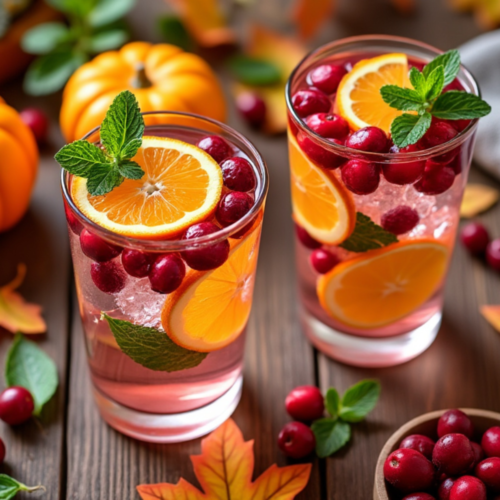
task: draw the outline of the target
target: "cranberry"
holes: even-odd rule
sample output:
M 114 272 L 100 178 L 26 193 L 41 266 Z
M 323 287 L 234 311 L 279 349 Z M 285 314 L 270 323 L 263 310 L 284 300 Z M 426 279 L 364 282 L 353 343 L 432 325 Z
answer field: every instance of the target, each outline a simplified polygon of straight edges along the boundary
M 126 276 L 122 269 L 114 260 L 110 262 L 93 262 L 91 265 L 90 274 L 93 282 L 98 289 L 105 293 L 110 294 L 117 293 L 124 288 L 126 281 Z
M 83 226 L 77 218 L 76 216 L 67 204 L 68 203 L 64 202 L 64 206 L 66 218 L 68 223 L 68 225 L 73 233 L 78 236 L 80 235 L 83 229 Z
M 236 222 L 249 212 L 253 205 L 253 200 L 250 194 L 238 192 L 231 192 L 224 195 L 221 199 L 217 208 L 216 218 L 225 227 L 230 225 Z
M 478 464 L 484 459 L 485 455 L 483 450 L 479 444 L 474 442 L 471 442 L 472 447 L 474 452 L 474 458 L 475 456 L 474 463 L 474 467 Z
M 37 142 L 40 144 L 44 143 L 46 141 L 49 127 L 49 121 L 46 115 L 42 110 L 35 108 L 26 108 L 20 112 L 20 117 L 23 122 L 30 128 L 33 133 Z
M 500 271 L 500 238 L 497 238 L 489 243 L 486 249 L 486 259 L 490 267 L 497 271 Z
M 305 385 L 294 388 L 287 396 L 285 402 L 286 410 L 291 417 L 299 421 L 308 422 L 322 418 L 324 411 L 324 399 L 322 393 L 317 387 Z
M 498 427 L 493 427 L 487 430 L 484 434 L 481 441 L 481 445 L 487 457 L 500 457 L 500 427 L 496 426 Z
M 481 462 L 476 466 L 475 471 L 475 476 L 482 481 L 491 492 L 496 493 L 500 493 L 500 457 L 491 457 Z
M 311 264 L 316 271 L 320 274 L 326 274 L 337 265 L 340 261 L 336 255 L 325 249 L 320 248 L 313 251 L 310 257 Z
M 347 72 L 346 68 L 344 66 L 332 64 L 325 64 L 315 68 L 309 72 L 308 77 L 309 82 L 315 87 L 327 94 L 332 94 L 336 91 L 341 80 Z
M 410 231 L 419 223 L 419 216 L 416 210 L 404 205 L 401 205 L 384 213 L 381 218 L 381 226 L 387 231 L 391 232 L 396 235 L 399 235 Z
M 302 150 L 309 158 L 320 166 L 327 169 L 335 169 L 346 163 L 347 159 L 329 150 L 315 142 L 304 133 L 300 132 L 297 137 L 298 144 Z M 329 141 L 336 144 L 343 145 L 342 141 L 335 139 L 329 139 Z
M 376 127 L 369 126 L 358 130 L 349 136 L 346 141 L 345 145 L 350 148 L 367 152 L 380 153 L 384 153 L 388 152 L 390 145 L 386 133 L 382 130 Z
M 310 236 L 308 232 L 303 228 L 297 224 L 295 224 L 295 229 L 297 237 L 304 246 L 309 249 L 314 249 L 321 248 L 322 244 Z
M 290 422 L 285 425 L 278 436 L 278 445 L 282 452 L 291 457 L 297 459 L 305 457 L 313 452 L 316 444 L 315 437 L 311 429 L 306 425 L 300 422 Z
M 4 443 L 2 439 L 0 437 L 0 466 L 4 462 L 6 454 L 6 448 Z
M 245 192 L 253 190 L 255 188 L 256 182 L 254 171 L 250 163 L 247 159 L 240 157 L 235 157 L 224 160 L 221 164 L 221 167 L 225 186 L 232 190 L 236 191 Z
M 481 254 L 485 252 L 489 242 L 490 238 L 488 231 L 482 224 L 473 222 L 463 227 L 460 233 L 460 237 L 463 245 L 473 254 Z
M 425 166 L 425 160 L 415 160 L 415 161 L 400 163 L 390 163 L 382 165 L 383 174 L 387 181 L 391 183 L 401 185 L 412 184 L 418 180 L 423 174 Z M 410 145 L 400 150 L 395 146 L 391 147 L 391 152 L 396 153 L 405 153 L 416 152 L 420 150 L 417 145 Z
M 444 87 L 443 92 L 447 92 L 451 90 L 456 90 L 463 91 L 464 89 L 464 87 L 463 87 L 457 77 L 451 83 Z
M 97 262 L 106 262 L 118 256 L 122 252 L 122 248 L 107 242 L 98 236 L 84 228 L 80 235 L 80 245 L 83 253 L 91 259 Z
M 455 479 L 450 478 L 446 478 L 440 485 L 438 489 L 438 499 L 441 500 L 449 500 L 450 496 L 450 492 L 454 484 L 455 480 Z
M 328 113 L 331 108 L 331 103 L 327 95 L 320 91 L 313 89 L 301 90 L 295 93 L 292 98 L 292 103 L 293 107 L 299 116 L 303 118 L 316 113 Z
M 415 434 L 407 437 L 400 443 L 399 448 L 406 448 L 415 450 L 419 452 L 423 455 L 430 460 L 432 459 L 432 452 L 435 444 L 433 440 L 428 437 L 424 435 Z
M 0 419 L 12 426 L 22 424 L 32 417 L 34 409 L 34 401 L 32 395 L 26 388 L 15 386 L 5 389 L 0 395 Z
M 448 122 L 438 120 L 434 120 L 426 133 L 419 142 L 425 148 L 430 148 L 447 143 L 448 142 L 458 135 L 457 130 Z M 452 150 L 437 156 L 433 157 L 433 161 L 437 163 L 449 163 L 458 153 L 458 148 L 451 149 Z
M 306 125 L 313 131 L 322 137 L 343 140 L 346 138 L 349 133 L 349 123 L 342 117 L 340 115 L 324 113 L 318 113 L 313 115 L 308 116 L 305 120 Z
M 466 129 L 469 125 L 471 121 L 470 119 L 459 119 L 461 120 L 456 120 L 450 121 L 450 124 L 459 132 L 461 132 Z
M 437 195 L 443 193 L 451 187 L 455 178 L 455 174 L 452 168 L 435 163 L 431 160 L 428 160 L 425 167 L 423 177 L 414 184 L 415 189 L 420 192 L 427 195 Z
M 413 493 L 409 495 L 408 495 L 403 498 L 403 500 L 435 500 L 435 497 L 427 493 Z
M 374 192 L 378 187 L 380 179 L 380 170 L 377 164 L 360 160 L 350 160 L 342 167 L 341 176 L 346 187 L 351 191 L 359 195 L 366 195 Z
M 432 461 L 439 471 L 450 476 L 455 476 L 466 473 L 470 469 L 474 463 L 475 457 L 474 451 L 468 438 L 462 434 L 453 433 L 444 436 L 439 439 L 435 445 L 433 452 Z
M 460 410 L 456 409 L 452 409 L 445 412 L 439 419 L 437 427 L 437 433 L 440 438 L 448 434 L 458 433 L 459 434 L 463 434 L 470 439 L 474 436 L 474 427 L 472 422 L 466 414 Z
M 182 252 L 182 256 L 188 265 L 193 269 L 200 271 L 204 271 L 214 269 L 222 265 L 227 259 L 229 255 L 230 247 L 228 240 L 226 240 L 200 248 L 195 248 Z M 213 234 L 219 231 L 219 227 L 211 222 L 200 222 L 189 227 L 183 237 L 183 239 L 188 240 L 201 237 L 206 235 Z
M 472 476 L 462 476 L 456 480 L 450 492 L 449 500 L 487 500 L 487 495 L 486 488 L 483 482 Z
M 406 493 L 410 493 L 416 491 L 429 489 L 434 482 L 435 472 L 432 463 L 428 460 L 420 453 L 412 449 L 399 449 L 389 455 L 384 464 L 384 477 L 390 484 L 400 491 Z
M 210 155 L 213 159 L 219 163 L 232 155 L 233 151 L 231 147 L 222 137 L 218 136 L 208 136 L 201 139 L 197 144 L 198 147 L 203 150 Z
M 179 256 L 175 254 L 163 254 L 158 257 L 153 264 L 149 276 L 150 285 L 153 291 L 163 294 L 167 294 L 173 292 L 181 285 L 186 273 L 185 264 Z
M 244 119 L 253 127 L 259 127 L 264 123 L 266 115 L 266 105 L 263 99 L 255 93 L 251 92 L 243 92 L 236 97 L 236 107 Z
M 460 175 L 462 171 L 462 158 L 460 154 L 459 154 L 448 164 L 446 165 L 451 168 L 452 168 L 456 176 Z
M 125 249 L 122 254 L 121 259 L 123 267 L 129 275 L 138 278 L 143 278 L 148 276 L 155 257 L 154 255 L 132 249 Z

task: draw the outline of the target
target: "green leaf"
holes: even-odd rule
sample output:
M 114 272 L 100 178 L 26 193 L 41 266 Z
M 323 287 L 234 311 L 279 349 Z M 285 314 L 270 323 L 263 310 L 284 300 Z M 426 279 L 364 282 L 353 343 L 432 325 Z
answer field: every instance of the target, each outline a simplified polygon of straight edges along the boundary
M 123 17 L 135 6 L 136 0 L 99 0 L 88 16 L 88 20 L 91 26 L 96 27 L 101 27 L 111 23 L 120 19 Z
M 438 66 L 427 76 L 426 82 L 425 97 L 427 101 L 432 101 L 438 97 L 441 93 L 443 89 L 444 85 L 444 66 Z
M 58 377 L 56 365 L 49 356 L 42 351 L 38 347 L 34 342 L 26 340 L 22 334 L 17 334 L 7 354 L 5 370 L 5 378 L 7 387 L 17 386 L 21 386 L 27 389 L 33 397 L 35 404 L 34 414 L 39 416 L 44 405 L 52 398 L 56 391 L 58 384 Z
M 239 55 L 230 59 L 228 63 L 228 67 L 235 77 L 242 83 L 250 85 L 272 85 L 280 82 L 282 78 L 281 72 L 278 67 L 271 63 L 262 59 L 258 59 L 243 55 Z
M 155 329 L 136 325 L 126 321 L 114 319 L 103 313 L 103 317 L 107 321 L 112 332 L 121 350 L 128 356 L 137 363 L 151 370 L 169 372 L 179 371 L 196 367 L 206 358 L 207 354 L 188 350 L 174 343 L 165 332 L 162 332 Z
M 431 111 L 432 115 L 438 118 L 451 120 L 479 118 L 488 115 L 491 111 L 491 106 L 484 101 L 479 97 L 473 94 L 462 91 L 449 91 L 442 94 L 436 101 Z
M 167 43 L 175 45 L 187 51 L 193 50 L 195 43 L 179 17 L 171 15 L 162 16 L 158 21 L 158 29 L 164 41 Z
M 333 387 L 328 389 L 325 399 L 325 406 L 330 415 L 335 418 L 338 417 L 341 405 L 340 404 L 340 397 L 337 390 Z
M 341 244 L 339 246 L 349 251 L 356 252 L 363 252 L 384 247 L 398 242 L 397 236 L 385 230 L 380 226 L 376 224 L 367 216 L 360 212 L 357 212 L 355 229 L 348 239 Z
M 30 493 L 45 488 L 42 486 L 29 487 L 23 484 L 9 476 L 5 474 L 0 474 L 0 500 L 9 500 L 13 498 L 18 492 L 25 491 Z
M 391 134 L 393 141 L 399 148 L 403 148 L 411 144 L 415 144 L 425 133 L 431 125 L 432 117 L 430 113 L 426 112 L 421 115 L 404 114 L 394 119 L 391 125 Z
M 409 79 L 415 90 L 421 97 L 421 98 L 425 98 L 426 90 L 426 79 L 424 75 L 416 68 L 412 67 L 409 73 Z
M 98 196 L 106 194 L 122 183 L 124 178 L 120 173 L 116 165 L 112 163 L 108 163 L 106 164 L 97 164 L 92 167 L 88 174 L 87 189 L 92 196 Z
M 423 109 L 424 105 L 424 99 L 416 90 L 399 87 L 395 85 L 385 85 L 380 90 L 381 96 L 386 103 L 393 108 L 405 111 L 419 111 Z
M 145 173 L 143 169 L 142 169 L 140 165 L 133 161 L 127 160 L 122 160 L 118 165 L 118 169 L 121 175 L 126 178 L 131 179 L 141 179 Z
M 101 149 L 85 140 L 78 140 L 63 147 L 55 156 L 56 161 L 66 170 L 70 173 L 82 177 L 88 177 L 91 169 L 96 165 L 109 164 L 109 160 Z
M 331 418 L 326 418 L 315 421 L 311 426 L 311 427 L 316 439 L 316 454 L 321 458 L 326 458 L 339 450 L 350 440 L 351 432 L 350 425 L 337 419 Z
M 54 50 L 60 42 L 65 41 L 70 37 L 70 31 L 67 26 L 59 22 L 50 22 L 41 24 L 32 28 L 25 33 L 21 41 L 22 49 L 26 52 L 32 54 L 46 54 Z
M 379 382 L 375 380 L 363 380 L 354 385 L 347 390 L 342 399 L 341 403 L 340 418 L 345 421 L 353 423 L 362 421 L 375 407 L 378 401 L 380 395 L 381 387 Z
M 99 53 L 107 51 L 116 49 L 120 47 L 129 39 L 129 35 L 127 31 L 118 29 L 115 29 L 107 31 L 103 31 L 92 36 L 89 41 L 89 50 L 94 53 Z
M 428 64 L 423 68 L 423 75 L 427 78 L 435 68 L 439 66 L 443 66 L 444 70 L 444 86 L 450 84 L 456 77 L 460 69 L 460 55 L 458 50 L 454 49 L 443 54 L 437 57 Z

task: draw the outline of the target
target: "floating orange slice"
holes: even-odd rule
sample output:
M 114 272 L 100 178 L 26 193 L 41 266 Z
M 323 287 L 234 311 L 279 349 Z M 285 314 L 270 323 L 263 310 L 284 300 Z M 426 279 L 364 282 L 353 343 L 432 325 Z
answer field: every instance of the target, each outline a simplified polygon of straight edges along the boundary
M 371 251 L 362 256 L 341 263 L 327 274 L 319 278 L 317 288 L 318 297 L 324 309 L 334 318 L 350 326 L 369 329 L 389 324 L 407 315 L 425 303 L 432 295 L 443 280 L 448 260 L 448 247 L 433 240 L 414 240 L 395 244 L 383 249 Z
M 406 54 L 393 53 L 369 59 L 362 60 L 356 64 L 351 71 L 344 76 L 339 85 L 336 100 L 336 106 L 338 113 L 344 117 L 349 123 L 351 128 L 355 130 L 369 126 L 377 126 L 389 134 L 392 121 L 404 112 L 392 108 L 384 102 L 380 93 L 380 87 L 390 84 L 412 88 L 408 76 L 408 63 Z
M 207 218 L 214 212 L 221 195 L 223 182 L 221 169 L 213 158 L 194 145 L 170 138 L 144 136 L 142 145 L 134 159 L 145 170 L 145 175 L 139 180 L 126 179 L 122 184 L 103 196 L 90 196 L 87 190 L 87 179 L 75 177 L 72 184 L 72 197 L 79 209 L 90 219 L 97 224 L 119 234 L 140 238 L 159 239 L 174 237 L 191 225 Z
M 350 235 L 354 228 L 355 222 L 355 210 L 354 203 L 350 194 L 332 172 L 316 166 L 301 150 L 293 135 L 289 133 L 289 158 L 291 170 L 291 184 L 293 215 L 296 222 L 305 229 L 312 237 L 325 244 L 334 245 L 341 243 Z

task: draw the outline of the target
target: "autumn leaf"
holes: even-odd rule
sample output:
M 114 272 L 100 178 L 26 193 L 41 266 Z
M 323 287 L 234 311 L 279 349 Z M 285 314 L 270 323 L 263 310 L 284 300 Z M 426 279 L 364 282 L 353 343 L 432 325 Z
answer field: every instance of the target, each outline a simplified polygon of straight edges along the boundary
M 333 13 L 336 1 L 337 0 L 315 0 L 312 2 L 309 0 L 296 0 L 293 6 L 292 15 L 292 19 L 296 26 L 300 37 L 304 40 L 306 40 L 314 36 L 318 31 L 320 27 Z
M 492 187 L 486 185 L 469 183 L 464 190 L 464 194 L 460 209 L 460 213 L 461 217 L 469 218 L 474 217 L 490 208 L 498 201 L 500 194 L 498 190 Z
M 500 24 L 500 2 L 497 0 L 449 0 L 449 4 L 457 10 L 464 11 L 473 11 L 478 22 L 484 29 L 492 29 Z
M 279 468 L 274 464 L 252 483 L 254 464 L 253 441 L 244 442 L 242 433 L 233 420 L 229 419 L 215 431 L 202 441 L 202 455 L 191 457 L 195 474 L 202 488 L 202 492 L 183 479 L 176 484 L 165 483 L 150 485 L 141 485 L 137 487 L 139 494 L 143 500 L 290 500 L 307 486 L 311 470 L 311 464 L 302 464 Z
M 486 305 L 481 307 L 480 311 L 483 316 L 490 324 L 494 328 L 500 333 L 500 305 Z
M 17 275 L 12 282 L 0 288 L 0 326 L 14 333 L 19 332 L 30 334 L 42 333 L 46 331 L 46 325 L 41 315 L 41 308 L 39 305 L 27 303 L 20 294 L 15 291 L 23 282 L 26 272 L 26 266 L 23 264 L 18 264 Z

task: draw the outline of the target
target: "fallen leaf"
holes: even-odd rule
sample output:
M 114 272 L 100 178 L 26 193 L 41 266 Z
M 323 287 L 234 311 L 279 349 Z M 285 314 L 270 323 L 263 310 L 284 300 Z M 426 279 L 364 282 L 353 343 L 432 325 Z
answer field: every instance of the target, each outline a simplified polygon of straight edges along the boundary
M 500 333 L 500 305 L 486 305 L 481 307 L 480 311 L 483 316 L 490 324 L 492 326 Z
M 150 485 L 141 485 L 137 487 L 139 494 L 143 500 L 228 500 L 232 499 L 245 500 L 292 500 L 307 484 L 311 470 L 311 464 L 302 464 L 279 468 L 274 464 L 252 483 L 252 477 L 254 466 L 253 441 L 244 442 L 242 433 L 233 420 L 229 419 L 215 431 L 202 441 L 202 455 L 191 457 L 196 476 L 202 488 L 202 492 L 183 479 L 176 484 L 165 483 Z
M 470 183 L 466 186 L 460 210 L 461 217 L 470 218 L 475 216 L 485 211 L 493 206 L 498 201 L 500 194 L 498 190 L 492 187 L 486 185 Z
M 450 5 L 457 10 L 464 11 L 473 11 L 478 22 L 484 29 L 492 29 L 499 25 L 500 25 L 500 2 L 497 0 L 449 0 Z
M 401 13 L 406 15 L 412 13 L 415 9 L 415 0 L 391 0 L 396 9 Z
M 46 325 L 41 315 L 42 308 L 39 305 L 27 303 L 20 294 L 14 291 L 23 283 L 26 272 L 26 266 L 23 264 L 18 264 L 17 275 L 12 282 L 0 288 L 0 326 L 12 332 L 22 332 L 26 334 L 31 334 L 42 333 L 46 331 Z
M 316 0 L 312 1 L 308 0 L 296 0 L 293 6 L 292 15 L 292 19 L 296 26 L 300 37 L 304 40 L 306 40 L 314 36 L 318 31 L 320 27 L 333 13 L 336 1 L 337 0 Z

